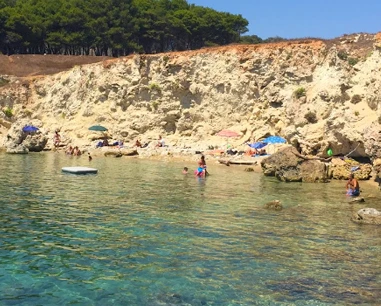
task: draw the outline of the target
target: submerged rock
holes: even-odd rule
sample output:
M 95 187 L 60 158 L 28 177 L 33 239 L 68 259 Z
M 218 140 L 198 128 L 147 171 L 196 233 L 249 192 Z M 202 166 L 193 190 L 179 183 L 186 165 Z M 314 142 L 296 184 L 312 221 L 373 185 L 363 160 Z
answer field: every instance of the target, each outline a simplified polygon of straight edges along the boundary
M 272 210 L 282 210 L 283 208 L 283 207 L 280 201 L 278 200 L 273 200 L 273 201 L 266 203 L 264 207 L 267 209 Z
M 353 197 L 355 198 L 351 198 L 349 201 L 349 203 L 353 204 L 356 203 L 361 203 L 365 202 L 365 199 L 362 197 Z
M 352 219 L 355 223 L 362 224 L 370 224 L 381 225 L 381 211 L 379 211 L 373 208 L 363 208 L 358 211 L 358 212 L 353 214 Z

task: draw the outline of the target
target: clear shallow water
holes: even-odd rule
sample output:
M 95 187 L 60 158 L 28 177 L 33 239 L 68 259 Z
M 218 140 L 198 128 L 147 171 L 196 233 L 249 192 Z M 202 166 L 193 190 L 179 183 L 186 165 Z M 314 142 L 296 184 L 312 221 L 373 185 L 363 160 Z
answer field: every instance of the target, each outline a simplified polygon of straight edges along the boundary
M 243 172 L 243 168 L 208 165 L 212 175 L 203 181 L 180 173 L 185 164 L 192 169 L 192 163 L 180 163 L 158 162 L 119 158 L 95 158 L 90 164 L 85 157 L 74 158 L 58 153 L 19 156 L 0 154 L 0 305 L 320 305 L 377 304 L 381 299 L 381 228 L 373 226 L 358 226 L 350 221 L 351 213 L 363 207 L 381 208 L 381 197 L 377 190 L 364 186 L 365 195 L 375 196 L 363 205 L 351 205 L 346 202 L 342 183 L 318 184 L 284 184 L 256 173 Z M 91 166 L 99 169 L 99 175 L 78 176 L 61 173 L 61 166 Z M 284 211 L 274 212 L 263 209 L 265 202 L 280 199 L 284 206 Z

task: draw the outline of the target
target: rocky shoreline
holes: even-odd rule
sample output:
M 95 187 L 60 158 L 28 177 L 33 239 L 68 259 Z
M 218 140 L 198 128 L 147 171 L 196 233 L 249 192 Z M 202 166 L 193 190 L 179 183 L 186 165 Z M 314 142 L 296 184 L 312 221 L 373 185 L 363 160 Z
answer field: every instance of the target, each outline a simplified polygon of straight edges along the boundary
M 195 166 L 201 155 L 206 156 L 208 163 L 218 163 L 226 166 L 243 165 L 246 172 L 262 172 L 267 176 L 274 176 L 279 180 L 285 182 L 326 183 L 331 179 L 338 180 L 347 179 L 350 173 L 354 173 L 357 179 L 363 181 L 370 181 L 374 183 L 374 189 L 379 188 L 378 180 L 380 173 L 380 163 L 373 166 L 369 164 L 361 164 L 353 159 L 341 157 L 335 157 L 324 159 L 311 156 L 303 156 L 291 145 L 279 145 L 273 148 L 273 154 L 265 156 L 252 157 L 241 154 L 230 155 L 222 150 L 213 150 L 199 147 L 195 148 L 190 147 L 184 148 L 173 146 L 156 147 L 153 143 L 144 148 L 139 148 L 132 146 L 108 146 L 97 148 L 91 143 L 79 148 L 86 159 L 88 154 L 96 158 L 116 158 L 120 157 L 127 158 L 140 158 L 154 160 L 193 162 Z M 25 133 L 19 126 L 10 130 L 6 144 L 6 152 L 12 154 L 27 154 L 31 152 L 51 151 L 65 153 L 69 144 L 62 144 L 55 148 L 45 133 Z M 381 212 L 373 208 L 363 208 L 353 214 L 352 221 L 359 224 L 366 224 L 381 225 Z M 364 197 L 359 197 L 348 202 L 351 204 L 365 202 Z
M 335 156 L 327 158 L 321 158 L 316 156 L 300 154 L 295 147 L 285 144 L 267 145 L 269 155 L 252 157 L 243 154 L 249 147 L 243 143 L 235 149 L 238 154 L 227 154 L 228 150 L 222 145 L 218 147 L 211 147 L 201 143 L 189 143 L 187 147 L 169 144 L 162 147 L 157 147 L 156 142 L 149 142 L 144 148 L 136 147 L 134 143 L 96 148 L 97 140 L 87 142 L 78 148 L 84 153 L 88 152 L 94 155 L 99 155 L 119 157 L 126 156 L 138 156 L 142 158 L 161 159 L 168 159 L 172 158 L 194 160 L 198 158 L 200 154 L 204 154 L 210 159 L 226 165 L 244 165 L 261 167 L 265 176 L 274 176 L 281 181 L 288 182 L 326 182 L 331 179 L 344 180 L 348 178 L 349 174 L 353 172 L 357 180 L 372 180 L 376 182 L 380 182 L 381 159 L 376 159 L 371 163 L 361 163 L 351 158 L 343 156 Z M 33 133 L 23 131 L 23 127 L 29 122 L 20 121 L 9 129 L 4 147 L 7 153 L 20 154 L 52 150 L 64 150 L 68 147 L 77 145 L 71 140 L 61 141 L 59 146 L 55 147 L 48 131 L 39 130 Z

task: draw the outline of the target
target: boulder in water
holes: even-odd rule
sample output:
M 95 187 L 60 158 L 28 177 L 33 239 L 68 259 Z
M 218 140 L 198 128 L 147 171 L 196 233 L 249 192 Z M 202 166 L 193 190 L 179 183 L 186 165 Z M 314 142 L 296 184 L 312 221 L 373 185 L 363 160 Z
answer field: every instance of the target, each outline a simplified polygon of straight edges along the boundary
M 352 219 L 355 223 L 362 224 L 368 224 L 381 225 L 381 211 L 379 211 L 373 208 L 363 208 L 358 211 L 358 212 L 353 214 Z
M 23 140 L 22 144 L 29 149 L 30 152 L 39 152 L 43 151 L 47 143 L 48 139 L 46 136 L 47 135 L 40 134 L 37 134 L 33 135 L 27 135 L 25 139 Z
M 262 160 L 261 165 L 263 172 L 266 176 L 275 176 L 280 180 L 286 182 L 326 182 L 328 178 L 328 172 L 325 163 L 319 160 L 313 160 L 302 157 L 294 147 L 287 147 Z
M 350 199 L 349 202 L 350 204 L 361 203 L 365 202 L 365 199 L 362 197 L 354 197 Z
M 13 154 L 28 154 L 29 152 L 28 148 L 27 148 L 22 144 L 18 145 L 15 145 L 7 147 L 6 153 Z

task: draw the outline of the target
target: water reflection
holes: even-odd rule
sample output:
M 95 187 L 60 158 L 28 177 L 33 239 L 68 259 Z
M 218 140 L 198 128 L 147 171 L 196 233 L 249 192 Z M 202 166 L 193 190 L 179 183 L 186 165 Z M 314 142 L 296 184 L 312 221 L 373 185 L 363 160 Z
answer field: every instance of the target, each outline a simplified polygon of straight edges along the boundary
M 243 168 L 223 167 L 207 164 L 213 175 L 200 180 L 191 175 L 181 175 L 182 164 L 108 158 L 93 159 L 91 166 L 99 169 L 99 175 L 79 176 L 61 173 L 61 166 L 90 166 L 86 158 L 72 158 L 58 154 L 31 154 L 24 156 L 0 155 L 1 197 L 0 204 L 1 240 L 0 257 L 0 291 L 6 293 L 0 298 L 1 304 L 63 304 L 100 305 L 113 303 L 117 305 L 225 305 L 232 304 L 251 305 L 304 304 L 322 305 L 327 304 L 376 303 L 381 299 L 380 286 L 380 272 L 381 229 L 373 226 L 358 226 L 349 220 L 350 215 L 362 206 L 347 204 L 341 183 L 321 184 L 285 184 L 257 174 L 244 172 Z M 279 212 L 270 212 L 263 209 L 264 202 L 280 199 L 286 209 Z M 380 209 L 380 196 L 365 204 Z

